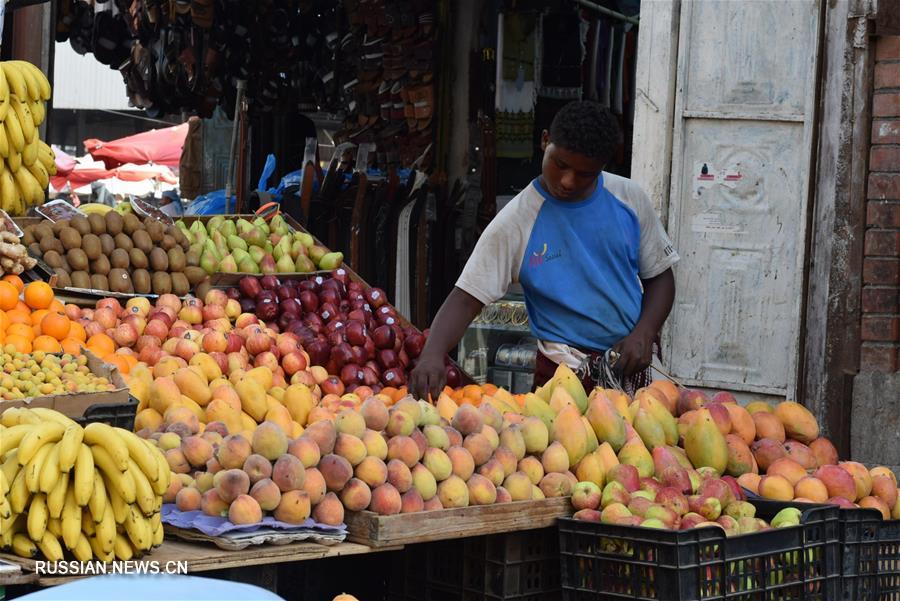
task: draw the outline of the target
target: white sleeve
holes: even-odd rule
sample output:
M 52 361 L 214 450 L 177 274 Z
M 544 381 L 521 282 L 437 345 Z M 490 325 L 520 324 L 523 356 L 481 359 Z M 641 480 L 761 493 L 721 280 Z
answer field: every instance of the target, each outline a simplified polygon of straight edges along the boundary
M 678 262 L 680 258 L 654 209 L 650 199 L 640 187 L 633 185 L 634 205 L 638 217 L 640 230 L 639 267 L 639 275 L 641 279 L 650 279 L 661 274 Z

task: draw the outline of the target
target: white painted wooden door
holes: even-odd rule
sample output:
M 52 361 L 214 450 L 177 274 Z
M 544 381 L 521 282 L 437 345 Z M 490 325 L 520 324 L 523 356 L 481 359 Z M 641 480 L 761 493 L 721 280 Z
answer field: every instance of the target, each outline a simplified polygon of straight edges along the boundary
M 668 229 L 683 260 L 676 268 L 677 296 L 664 339 L 665 362 L 675 376 L 692 385 L 795 397 L 797 377 L 807 219 L 819 25 L 819 0 L 764 1 L 686 0 L 675 13 L 679 37 L 674 98 Z M 642 23 L 648 10 L 674 4 L 650 0 L 642 5 Z M 670 47 L 656 40 L 661 53 Z

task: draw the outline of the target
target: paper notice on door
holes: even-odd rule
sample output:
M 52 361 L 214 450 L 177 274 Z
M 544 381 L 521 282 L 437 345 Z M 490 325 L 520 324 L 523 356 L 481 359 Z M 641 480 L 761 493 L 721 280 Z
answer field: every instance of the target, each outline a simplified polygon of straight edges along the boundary
M 723 214 L 714 212 L 707 212 L 695 215 L 692 220 L 692 231 L 696 233 L 710 233 L 736 235 L 745 233 L 741 226 L 736 224 L 728 224 L 723 222 Z
M 733 190 L 744 179 L 739 165 L 732 165 L 722 170 L 716 169 L 712 163 L 706 162 L 694 162 L 694 173 L 692 185 L 692 194 L 694 199 L 699 199 L 709 190 L 718 184 Z

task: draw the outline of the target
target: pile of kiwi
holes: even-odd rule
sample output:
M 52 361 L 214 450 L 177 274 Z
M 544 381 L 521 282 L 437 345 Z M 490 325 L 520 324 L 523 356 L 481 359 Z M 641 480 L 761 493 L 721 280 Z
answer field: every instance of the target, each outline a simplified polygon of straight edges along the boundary
M 113 210 L 103 215 L 93 214 L 55 222 L 45 221 L 26 227 L 22 242 L 56 272 L 58 278 L 57 287 L 71 287 L 132 294 L 156 294 L 173 293 L 182 297 L 206 277 L 205 271 L 199 267 L 199 254 L 190 250 L 189 241 L 176 226 L 167 226 L 152 218 L 139 219 L 135 214 L 121 215 Z

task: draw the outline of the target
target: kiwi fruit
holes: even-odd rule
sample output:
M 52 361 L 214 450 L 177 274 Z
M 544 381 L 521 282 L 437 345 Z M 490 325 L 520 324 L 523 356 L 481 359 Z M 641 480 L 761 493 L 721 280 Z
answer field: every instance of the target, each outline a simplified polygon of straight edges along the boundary
M 199 250 L 190 249 L 186 252 L 185 259 L 186 266 L 199 267 L 200 258 L 201 256 Z
M 66 288 L 72 286 L 72 282 L 69 274 L 63 269 L 58 267 L 54 269 L 57 276 L 57 280 L 56 287 L 62 288 Z
M 139 294 L 150 294 L 152 291 L 151 278 L 149 273 L 146 269 L 140 268 L 142 269 L 135 269 L 132 273 L 132 284 L 135 292 Z
M 161 272 L 167 271 L 169 266 L 167 253 L 161 248 L 157 247 L 152 249 L 149 256 L 149 262 L 151 267 L 154 271 Z
M 112 268 L 128 269 L 130 263 L 129 252 L 121 248 L 117 248 L 111 253 L 110 260 L 110 264 Z
M 152 285 L 153 293 L 158 294 L 167 294 L 172 292 L 171 278 L 169 274 L 164 271 L 155 271 L 152 276 Z
M 55 237 L 53 232 L 50 226 L 46 223 L 41 223 L 34 227 L 33 233 L 35 241 L 40 242 L 45 238 L 49 237 L 51 238 Z
M 40 244 L 40 248 L 43 254 L 44 253 L 50 250 L 55 250 L 60 253 L 66 252 L 61 242 L 57 239 L 51 235 L 52 236 L 47 236 L 41 239 Z
M 61 264 L 60 267 L 68 273 L 70 273 L 75 270 L 72 269 L 69 264 L 67 260 L 65 255 L 60 255 Z
M 52 223 L 51 229 L 54 234 L 58 236 L 59 234 L 64 228 L 69 227 L 70 221 L 71 220 L 65 219 Z
M 91 233 L 91 229 L 90 224 L 87 218 L 79 215 L 72 218 L 70 222 L 70 227 L 78 231 L 81 236 Z
M 90 263 L 90 268 L 91 272 L 96 274 L 107 275 L 111 268 L 110 260 L 106 255 L 102 255 Z
M 91 288 L 91 281 L 90 277 L 88 273 L 84 271 L 73 271 L 70 276 L 70 280 L 73 287 L 80 288 Z
M 167 256 L 168 260 L 169 270 L 172 273 L 179 272 L 183 272 L 185 267 L 185 256 L 179 245 L 168 250 Z
M 176 295 L 180 297 L 187 295 L 190 291 L 190 285 L 187 279 L 183 273 L 172 273 L 171 276 L 172 292 Z
M 21 242 L 25 247 L 29 246 L 36 241 L 34 234 L 34 226 L 28 226 L 23 232 Z
M 166 234 L 172 236 L 176 241 L 176 243 L 184 249 L 189 248 L 190 242 L 182 230 L 178 227 L 173 225 L 167 228 Z
M 87 270 L 88 266 L 88 258 L 82 249 L 78 248 L 73 248 L 67 252 L 66 257 L 68 263 L 74 271 Z
M 49 266 L 55 268 L 62 267 L 62 258 L 58 252 L 54 250 L 50 250 L 43 254 L 43 259 L 45 263 Z
M 107 276 L 99 274 L 94 274 L 90 276 L 90 288 L 97 290 L 103 290 L 107 291 L 110 290 Z
M 146 254 L 150 252 L 154 245 L 149 235 L 144 229 L 135 231 L 132 235 L 133 246 L 139 249 Z
M 191 286 L 195 286 L 207 277 L 206 271 L 201 268 L 196 266 L 188 266 L 184 268 L 184 274 L 188 280 L 188 281 Z
M 104 217 L 98 214 L 90 214 L 87 218 L 91 228 L 92 233 L 98 236 L 106 233 L 106 223 Z
M 92 233 L 88 233 L 82 237 L 82 241 L 81 246 L 89 260 L 96 260 L 102 253 L 101 243 L 98 236 Z
M 161 248 L 167 251 L 175 247 L 177 244 L 174 238 L 168 235 L 165 235 L 160 243 Z
M 104 233 L 99 236 L 101 245 L 101 253 L 104 255 L 109 256 L 116 247 L 113 237 L 109 233 Z
M 126 235 L 131 236 L 136 231 L 142 229 L 142 225 L 140 221 L 135 215 L 131 213 L 127 213 L 123 218 L 123 231 Z
M 129 252 L 130 266 L 134 269 L 146 269 L 149 264 L 146 254 L 138 248 L 134 248 Z
M 199 298 L 205 298 L 207 294 L 212 287 L 210 278 L 207 277 L 200 282 L 200 283 L 196 285 L 194 294 Z
M 35 242 L 28 245 L 28 249 L 30 253 L 36 256 L 40 256 L 43 254 L 43 250 L 37 242 Z
M 122 232 L 124 222 L 122 217 L 118 212 L 110 211 L 105 214 L 106 232 L 112 236 Z
M 126 269 L 115 268 L 110 271 L 108 278 L 109 285 L 112 292 L 127 293 L 133 292 L 131 277 Z
M 155 243 L 159 243 L 162 241 L 165 234 L 165 227 L 159 222 L 152 219 L 149 223 L 145 222 L 145 228 L 151 239 Z
M 66 227 L 59 233 L 58 237 L 66 250 L 68 250 L 81 247 L 82 238 L 80 233 L 72 227 Z
M 119 233 L 114 237 L 114 241 L 118 249 L 122 249 L 126 251 L 130 251 L 134 246 L 132 240 L 130 236 L 123 233 Z

